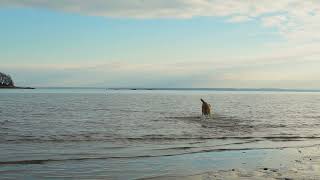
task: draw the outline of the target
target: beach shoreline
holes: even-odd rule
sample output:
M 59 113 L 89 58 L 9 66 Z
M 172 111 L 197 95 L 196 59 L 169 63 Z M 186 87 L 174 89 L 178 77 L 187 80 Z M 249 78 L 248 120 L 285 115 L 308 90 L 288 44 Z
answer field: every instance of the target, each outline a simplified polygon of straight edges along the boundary
M 301 147 L 295 147 L 271 149 L 261 149 L 259 153 L 263 156 L 257 155 L 256 150 L 245 150 L 247 151 L 238 150 L 237 154 L 242 153 L 243 155 L 231 159 L 226 158 L 220 162 L 227 164 L 205 172 L 201 172 L 189 175 L 187 171 L 185 175 L 169 175 L 154 177 L 147 177 L 142 179 L 155 180 L 195 180 L 204 179 L 208 180 L 213 179 L 221 179 L 236 180 L 240 179 L 244 180 L 268 179 L 320 179 L 320 153 L 319 155 L 320 145 L 313 145 L 315 146 Z

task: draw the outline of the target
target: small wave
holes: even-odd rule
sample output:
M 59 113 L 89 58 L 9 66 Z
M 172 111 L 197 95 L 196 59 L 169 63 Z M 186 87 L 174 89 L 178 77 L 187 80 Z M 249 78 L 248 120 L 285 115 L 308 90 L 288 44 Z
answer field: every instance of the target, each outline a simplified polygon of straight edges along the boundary
M 106 108 L 95 108 L 97 109 L 93 109 L 93 111 L 112 111 L 112 109 Z
M 198 119 L 196 120 L 201 119 L 201 116 L 187 116 L 183 117 L 179 116 L 170 116 L 172 117 L 168 117 L 166 118 L 175 119 L 189 119 L 193 120 Z
M 132 112 L 145 113 L 167 113 L 169 112 L 161 111 L 146 110 L 142 110 L 126 109 L 120 109 L 104 108 L 97 108 L 92 110 L 97 111 L 111 111 L 126 112 L 130 112 L 128 113 Z
M 251 143 L 260 141 L 262 140 L 249 140 L 251 141 L 237 142 L 231 143 L 221 144 L 210 146 L 200 146 L 202 147 L 194 146 L 189 146 L 175 147 L 171 147 L 167 148 L 155 149 L 158 150 L 187 150 L 197 148 L 207 148 L 220 147 L 232 145 L 238 145 Z
M 231 145 L 239 145 L 251 143 L 261 141 L 263 140 L 258 140 L 258 139 L 256 140 L 251 140 L 242 142 L 238 142 L 230 143 L 222 144 L 210 146 L 201 146 L 200 148 L 206 148 L 221 147 Z M 155 149 L 158 150 L 184 150 L 196 148 L 199 148 L 198 146 L 184 146 L 182 147 L 177 147 L 167 148 Z
M 261 150 L 281 149 L 294 148 L 298 148 L 315 147 L 320 145 L 320 144 L 314 144 L 310 145 L 292 146 L 269 147 L 257 147 L 249 148 L 251 147 L 245 148 L 223 148 L 203 149 L 195 151 L 186 152 L 180 153 L 165 154 L 155 155 L 150 155 L 130 156 L 121 156 L 101 157 L 91 157 L 77 158 L 57 159 L 46 159 L 26 160 L 6 161 L 0 161 L 0 165 L 13 165 L 22 164 L 20 165 L 27 164 L 42 164 L 58 162 L 69 161 L 82 161 L 97 160 L 118 159 L 134 159 L 147 158 L 162 157 L 175 156 L 192 154 L 201 153 L 214 152 L 235 151 L 240 151 Z
M 170 116 L 166 118 L 174 119 L 189 120 L 198 120 L 196 121 L 200 120 L 204 121 L 217 120 L 222 120 L 227 121 L 225 120 L 234 121 L 240 121 L 240 119 L 234 116 L 228 116 L 217 114 L 213 114 L 210 116 L 198 116 L 200 115 L 196 116 Z
M 319 119 L 320 117 L 319 115 L 304 115 L 303 118 L 315 119 Z
M 58 159 L 45 159 L 29 160 L 25 160 L 7 161 L 0 161 L 0 165 L 8 165 L 25 164 L 42 164 L 58 162 L 65 161 L 82 161 L 93 160 L 97 160 L 116 159 L 133 159 L 146 158 L 155 157 L 170 156 L 183 155 L 181 154 L 164 154 L 162 155 L 150 155 L 132 156 L 120 156 L 102 157 L 92 157 L 76 158 Z M 183 154 L 185 154 L 184 152 Z
M 186 141 L 190 140 L 194 141 L 205 140 L 225 140 L 229 139 L 240 140 L 254 140 L 252 139 L 258 140 L 262 140 L 281 141 L 297 141 L 311 139 L 320 139 L 320 136 L 231 136 L 211 137 L 175 137 L 155 136 L 149 136 L 145 137 L 146 136 L 142 137 L 122 138 L 117 138 L 113 140 L 126 141 L 150 141 L 154 142 L 169 141 L 182 141 L 186 140 Z
M 104 108 L 95 108 L 97 109 L 93 109 L 93 111 L 112 111 L 127 112 L 148 112 L 146 111 L 133 110 L 127 109 L 118 109 Z
M 10 122 L 9 120 L 2 120 L 1 122 L 0 120 L 0 124 L 2 124 Z
M 217 114 L 215 114 L 213 115 L 208 117 L 202 116 L 190 116 L 178 117 L 180 116 L 166 117 L 170 119 L 175 119 L 193 122 L 198 123 L 203 127 L 206 128 L 222 128 L 240 129 L 248 131 L 254 127 L 255 126 L 253 126 L 249 124 L 244 124 L 245 120 L 240 120 L 239 118 L 231 116 L 225 116 Z
M 179 137 L 174 136 L 156 135 L 147 135 L 139 137 L 115 137 L 109 136 L 99 137 L 77 138 L 66 138 L 62 137 L 62 138 L 56 137 L 58 138 L 47 137 L 41 138 L 33 137 L 13 138 L 7 139 L 4 137 L 0 138 L 0 142 L 3 143 L 7 142 L 12 143 L 46 143 L 50 142 L 55 143 L 83 142 L 143 142 L 152 142 L 157 143 L 155 142 L 186 141 L 195 141 L 220 140 L 225 140 L 229 139 L 240 140 L 250 140 L 254 139 L 274 141 L 298 141 L 314 139 L 320 139 L 320 136 L 285 136 L 281 135 L 271 136 L 226 136 L 204 137 L 203 136 L 197 137 L 189 137 L 185 136 Z
M 124 158 L 131 158 L 129 157 L 86 157 L 84 158 L 77 158 L 59 159 L 44 159 L 30 160 L 26 160 L 8 161 L 0 161 L 0 165 L 7 165 L 24 164 L 44 164 L 53 162 L 70 161 L 76 161 L 93 160 L 102 160 L 107 159 Z M 148 156 L 142 156 L 145 157 L 150 157 Z
M 103 158 L 98 157 L 94 157 L 92 158 L 77 158 L 61 159 L 46 159 L 30 160 L 25 160 L 9 161 L 0 161 L 0 165 L 7 165 L 24 164 L 44 164 L 52 162 L 70 161 L 79 161 L 86 160 L 103 159 L 109 159 L 113 157 Z

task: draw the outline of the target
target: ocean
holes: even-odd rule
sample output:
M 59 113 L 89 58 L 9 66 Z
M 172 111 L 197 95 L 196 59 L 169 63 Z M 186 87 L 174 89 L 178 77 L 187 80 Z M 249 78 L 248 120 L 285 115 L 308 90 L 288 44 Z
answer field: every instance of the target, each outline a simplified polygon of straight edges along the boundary
M 250 167 L 263 166 L 269 163 L 267 157 L 281 158 L 280 166 L 292 160 L 289 155 L 285 156 L 276 150 L 288 148 L 298 149 L 303 147 L 320 145 L 320 92 L 230 91 L 194 90 L 130 90 L 82 89 L 72 88 L 68 89 L 40 88 L 35 90 L 12 89 L 0 89 L 0 179 L 135 179 L 176 176 L 186 176 L 206 172 L 212 169 L 216 170 L 235 167 Z M 210 117 L 201 117 L 201 97 L 212 105 L 214 114 Z M 263 161 L 255 161 L 265 157 Z

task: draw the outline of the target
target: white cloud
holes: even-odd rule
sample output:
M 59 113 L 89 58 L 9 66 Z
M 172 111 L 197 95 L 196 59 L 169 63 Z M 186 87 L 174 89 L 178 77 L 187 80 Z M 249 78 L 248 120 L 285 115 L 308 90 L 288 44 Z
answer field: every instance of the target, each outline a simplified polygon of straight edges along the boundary
M 320 1 L 316 0 L 310 0 L 306 1 L 300 0 L 281 0 L 277 1 L 263 0 L 174 0 L 89 0 L 11 0 L 0 0 L 0 6 L 32 7 L 33 8 L 45 8 L 68 12 L 73 12 L 97 16 L 124 18 L 190 18 L 198 16 L 212 16 L 227 17 L 229 22 L 242 22 L 250 20 L 253 18 L 260 20 L 262 25 L 269 28 L 274 27 L 278 29 L 280 34 L 287 39 L 291 41 L 312 41 L 320 39 L 320 22 Z
M 232 17 L 226 21 L 233 23 L 238 23 L 248 21 L 253 19 L 247 16 L 234 16 Z
M 270 16 L 262 18 L 262 22 L 263 26 L 268 27 L 280 27 L 287 21 L 287 17 L 283 15 L 277 15 L 273 16 Z

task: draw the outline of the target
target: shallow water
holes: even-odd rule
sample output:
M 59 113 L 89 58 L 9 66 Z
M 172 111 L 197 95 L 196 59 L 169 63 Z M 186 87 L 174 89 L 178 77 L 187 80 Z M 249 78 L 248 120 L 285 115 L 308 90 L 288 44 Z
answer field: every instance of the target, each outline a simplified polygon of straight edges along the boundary
M 205 91 L 172 91 L 168 90 L 142 91 L 91 89 L 36 89 L 34 90 L 0 90 L 0 176 L 13 179 L 23 178 L 61 178 L 130 179 L 180 174 L 193 174 L 217 168 L 224 168 L 230 166 L 232 159 L 237 159 L 243 150 L 259 156 L 260 150 L 310 146 L 320 144 L 320 111 L 320 93 L 294 92 L 227 92 Z M 212 105 L 215 113 L 212 117 L 201 117 L 201 104 L 199 98 L 203 98 Z

